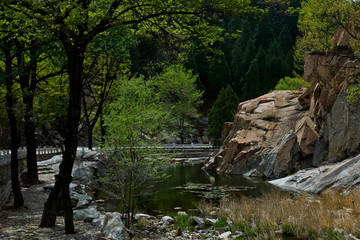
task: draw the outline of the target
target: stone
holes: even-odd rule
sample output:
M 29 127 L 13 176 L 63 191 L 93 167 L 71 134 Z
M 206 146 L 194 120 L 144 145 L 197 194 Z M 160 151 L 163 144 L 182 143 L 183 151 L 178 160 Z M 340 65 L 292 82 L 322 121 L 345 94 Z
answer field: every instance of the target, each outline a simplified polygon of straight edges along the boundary
M 244 174 L 256 168 L 258 176 L 269 178 L 279 177 L 293 172 L 298 169 L 298 154 L 293 140 L 297 138 L 295 134 L 291 136 L 292 147 L 290 143 L 285 144 L 283 139 L 290 131 L 294 131 L 294 121 L 304 118 L 307 113 L 299 103 L 298 99 L 306 90 L 305 88 L 292 91 L 276 91 L 248 101 L 239 104 L 237 112 L 230 130 L 226 130 L 228 133 L 219 152 L 214 157 L 207 159 L 203 168 L 207 171 L 215 171 L 219 173 L 234 174 Z M 272 160 L 278 160 L 283 162 L 276 163 Z M 285 160 L 285 156 L 289 156 L 292 158 Z M 265 173 L 262 171 L 266 170 L 270 170 Z M 277 148 L 277 153 L 273 148 Z M 287 150 L 292 152 L 285 153 Z
M 218 220 L 219 219 L 215 219 L 207 218 L 206 217 L 205 222 L 207 225 L 214 225 Z
M 134 215 L 134 219 L 136 220 L 145 219 L 150 219 L 154 220 L 157 219 L 153 216 L 146 214 L 138 213 Z
M 270 183 L 288 191 L 299 193 L 306 192 L 314 194 L 318 194 L 326 190 L 337 190 L 341 189 L 350 188 L 359 185 L 360 181 L 360 155 L 343 161 L 338 163 L 325 165 L 321 166 L 317 168 L 301 170 L 294 174 L 286 177 L 275 180 L 270 181 Z
M 275 147 L 263 156 L 260 158 L 262 159 L 257 170 L 262 175 L 267 178 L 276 178 L 283 177 L 290 174 L 294 169 L 295 163 L 299 160 L 300 149 L 297 142 L 297 137 L 293 131 L 291 130 L 282 138 L 276 147 Z
M 121 217 L 120 213 L 116 212 L 110 212 L 105 214 L 105 217 L 103 226 L 101 229 L 101 231 L 105 238 L 111 239 L 122 240 L 127 240 L 131 239 L 121 219 Z
M 161 221 L 165 223 L 166 224 L 170 224 L 174 223 L 174 218 L 173 218 L 169 216 L 163 216 L 161 219 Z
M 91 224 L 95 226 L 103 226 L 105 218 L 105 215 L 100 214 L 99 217 L 92 220 Z
M 225 232 L 218 236 L 220 240 L 221 239 L 229 239 L 229 238 L 231 235 L 232 234 L 231 231 L 226 231 L 228 232 Z
M 196 216 L 193 216 L 192 219 L 193 220 L 195 224 L 200 225 L 204 225 L 205 223 L 204 219 Z
M 313 164 L 315 166 L 320 166 L 321 164 L 338 162 L 359 153 L 360 139 L 360 134 L 354 134 L 360 131 L 360 109 L 355 105 L 348 104 L 346 94 L 340 94 L 337 98 L 322 127 L 319 134 L 319 139 L 315 145 Z
M 300 120 L 296 122 L 295 127 L 295 133 L 297 137 L 297 141 L 301 150 L 301 155 L 305 158 L 311 157 L 314 153 L 315 144 L 318 140 L 319 136 L 316 130 L 316 126 L 315 124 L 310 117 L 306 116 Z
M 81 221 L 88 217 L 92 218 L 94 219 L 99 217 L 99 214 L 96 209 L 92 208 L 87 208 L 85 209 L 77 209 L 73 211 L 73 216 L 74 220 Z

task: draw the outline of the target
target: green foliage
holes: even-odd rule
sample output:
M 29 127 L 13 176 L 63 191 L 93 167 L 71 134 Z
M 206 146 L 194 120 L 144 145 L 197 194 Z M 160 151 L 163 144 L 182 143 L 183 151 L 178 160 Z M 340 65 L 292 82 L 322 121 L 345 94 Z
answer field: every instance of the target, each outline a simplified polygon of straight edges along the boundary
M 176 215 L 175 220 L 174 225 L 178 228 L 182 229 L 183 230 L 191 230 L 192 228 L 191 222 L 187 214 L 180 214 L 182 213 Z
M 217 94 L 220 90 L 222 88 L 226 86 L 232 82 L 230 71 L 227 63 L 225 59 L 224 55 L 215 55 L 210 65 L 209 70 L 208 80 L 209 88 L 212 94 Z
M 266 78 L 263 85 L 266 92 L 269 91 L 274 88 L 274 87 L 279 79 L 284 76 L 284 72 L 283 57 L 282 53 L 280 52 L 278 44 L 276 40 L 274 40 L 270 45 L 270 46 L 266 55 L 266 63 L 265 74 Z
M 269 15 L 265 14 L 261 16 L 255 28 L 254 33 L 254 44 L 257 48 L 261 46 L 264 46 L 262 47 L 267 48 L 269 45 L 274 39 L 274 35 L 270 20 Z
M 289 29 L 288 29 L 287 25 L 283 25 L 283 27 L 279 35 L 278 40 L 279 45 L 281 50 L 284 55 L 286 54 L 292 49 L 293 45 L 293 44 Z
M 228 226 L 227 219 L 224 217 L 222 217 L 218 219 L 219 220 L 215 222 L 214 225 L 214 229 Z
M 186 136 L 193 129 L 190 125 L 190 120 L 197 117 L 196 107 L 201 103 L 202 92 L 196 89 L 196 76 L 193 75 L 191 71 L 187 70 L 182 65 L 171 65 L 164 69 L 162 73 L 154 77 L 153 80 L 159 95 L 159 97 L 165 110 L 169 115 L 169 129 L 173 132 L 181 139 L 182 143 L 184 143 Z
M 222 88 L 218 96 L 209 113 L 209 136 L 213 141 L 216 146 L 220 144 L 221 133 L 223 129 L 224 122 L 234 121 L 234 115 L 237 109 L 238 103 L 238 98 L 233 90 L 229 84 L 226 88 Z
M 280 79 L 276 86 L 275 85 L 275 90 L 294 90 L 301 87 L 310 85 L 309 83 L 304 81 L 302 77 L 298 76 L 297 77 L 291 78 L 292 77 L 287 77 Z
M 151 80 L 145 81 L 141 76 L 140 78 L 124 79 L 120 79 L 118 83 L 113 90 L 115 101 L 111 103 L 108 110 L 109 114 L 105 118 L 105 125 L 107 126 L 106 145 L 104 146 L 110 156 L 111 161 L 109 161 L 105 175 L 101 177 L 102 187 L 106 192 L 121 200 L 123 204 L 124 211 L 128 213 L 128 221 L 131 213 L 134 213 L 134 198 L 144 187 L 149 186 L 150 182 L 164 177 L 162 170 L 164 165 L 167 164 L 167 159 L 163 158 L 158 149 L 153 148 L 154 140 L 164 124 L 164 112 L 158 106 L 159 102 L 158 97 L 154 92 L 154 84 Z
M 256 60 L 255 58 L 251 63 L 248 71 L 245 75 L 243 79 L 242 92 L 241 99 L 246 100 L 250 99 L 255 96 L 259 95 L 260 88 L 259 77 L 259 71 Z

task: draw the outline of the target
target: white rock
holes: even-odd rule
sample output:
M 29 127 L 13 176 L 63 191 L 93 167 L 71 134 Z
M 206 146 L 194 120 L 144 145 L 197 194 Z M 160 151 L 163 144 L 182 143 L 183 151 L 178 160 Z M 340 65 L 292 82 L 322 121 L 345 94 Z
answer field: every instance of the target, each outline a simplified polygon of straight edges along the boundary
M 78 209 L 73 211 L 73 216 L 74 220 L 81 221 L 88 217 L 94 218 L 94 219 L 99 217 L 99 214 L 96 209 L 92 208 L 87 208 L 85 209 Z
M 232 233 L 230 231 L 226 231 L 228 232 L 225 232 L 218 236 L 219 239 L 229 239 L 229 238 Z
M 129 240 L 130 238 L 129 234 L 128 234 L 124 225 L 121 219 L 121 217 L 120 213 L 114 212 L 110 213 L 106 213 L 104 223 L 102 228 L 101 231 L 103 233 L 105 238 L 120 240 Z
M 161 218 L 162 219 L 160 220 L 166 224 L 170 224 L 174 223 L 174 219 L 172 217 L 168 216 L 165 216 Z

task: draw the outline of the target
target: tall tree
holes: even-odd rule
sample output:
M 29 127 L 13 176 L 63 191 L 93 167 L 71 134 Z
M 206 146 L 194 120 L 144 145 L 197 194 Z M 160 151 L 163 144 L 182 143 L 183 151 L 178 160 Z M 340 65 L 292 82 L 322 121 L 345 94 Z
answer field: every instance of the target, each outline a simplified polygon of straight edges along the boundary
M 248 100 L 259 96 L 260 94 L 259 71 L 256 59 L 254 59 L 251 63 L 248 71 L 245 75 L 244 78 L 244 82 L 242 86 L 242 94 L 241 99 L 244 100 Z
M 283 25 L 283 27 L 279 35 L 278 40 L 279 46 L 283 54 L 285 55 L 292 49 L 293 45 L 293 44 L 290 32 L 287 26 L 288 25 Z
M 65 150 L 59 173 L 56 177 L 55 185 L 46 201 L 40 227 L 54 227 L 61 195 L 65 211 L 65 227 L 66 233 L 74 233 L 73 215 L 69 193 L 69 185 L 71 181 L 71 173 L 76 154 L 78 135 L 78 129 L 81 112 L 81 101 L 83 85 L 83 72 L 85 53 L 87 46 L 93 38 L 102 32 L 115 26 L 136 26 L 137 31 L 144 33 L 148 30 L 162 32 L 166 30 L 174 35 L 186 37 L 193 33 L 205 34 L 211 33 L 211 38 L 202 38 L 211 44 L 218 37 L 220 32 L 218 27 L 207 25 L 206 21 L 208 16 L 205 10 L 203 1 L 191 1 L 185 4 L 181 1 L 160 1 L 156 0 L 139 2 L 114 0 L 110 2 L 98 1 L 64 1 L 58 2 L 25 0 L 20 2 L 8 0 L 8 4 L 14 4 L 12 7 L 24 12 L 31 18 L 37 18 L 48 31 L 58 38 L 62 44 L 67 56 L 67 71 L 70 83 L 69 102 L 65 126 Z M 213 9 L 219 9 L 225 6 L 233 10 L 241 11 L 248 7 L 248 3 L 230 1 L 213 1 Z
M 263 14 L 265 15 L 262 15 L 257 23 L 257 24 L 254 31 L 254 44 L 256 48 L 263 46 L 264 48 L 268 48 L 270 44 L 274 39 L 274 35 L 269 16 L 268 14 Z
M 280 50 L 279 49 L 278 44 L 276 40 L 274 40 L 270 45 L 266 55 L 266 63 L 264 84 L 264 88 L 268 91 L 269 91 L 274 88 L 279 79 L 283 77 L 284 75 L 283 56 Z
M 187 135 L 191 130 L 188 123 L 197 116 L 196 108 L 201 102 L 202 92 L 196 89 L 196 76 L 193 75 L 191 71 L 186 70 L 180 65 L 173 65 L 164 69 L 164 71 L 153 79 L 159 93 L 159 96 L 165 109 L 169 114 L 170 129 L 181 139 L 181 143 L 185 143 L 185 139 Z M 175 122 L 175 125 L 170 123 Z
M 229 68 L 224 55 L 215 55 L 210 65 L 209 69 L 208 84 L 210 92 L 212 96 L 216 95 L 221 89 L 222 88 L 226 86 L 232 82 L 232 80 Z
M 230 122 L 234 120 L 234 116 L 238 105 L 238 98 L 233 90 L 229 84 L 226 88 L 222 88 L 218 96 L 209 113 L 209 136 L 216 146 L 220 144 L 221 133 L 223 129 L 224 122 Z

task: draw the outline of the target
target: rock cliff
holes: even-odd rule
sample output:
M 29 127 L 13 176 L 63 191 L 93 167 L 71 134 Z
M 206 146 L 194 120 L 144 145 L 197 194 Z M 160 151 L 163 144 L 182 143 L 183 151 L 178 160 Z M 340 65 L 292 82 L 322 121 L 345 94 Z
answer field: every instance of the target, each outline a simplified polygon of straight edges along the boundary
M 341 161 L 360 152 L 360 137 L 357 133 L 360 129 L 360 107 L 347 103 L 346 96 L 346 87 L 350 78 L 360 68 L 360 64 L 346 46 L 348 42 L 344 30 L 339 29 L 333 39 L 342 51 L 331 54 L 317 53 L 307 54 L 304 69 L 304 80 L 310 83 L 310 87 L 291 91 L 276 91 L 248 101 L 240 103 L 233 123 L 225 123 L 221 150 L 213 157 L 208 159 L 204 167 L 205 170 L 231 174 L 244 174 L 252 177 L 277 178 L 286 176 L 300 169 L 312 166 L 318 166 L 325 163 Z

